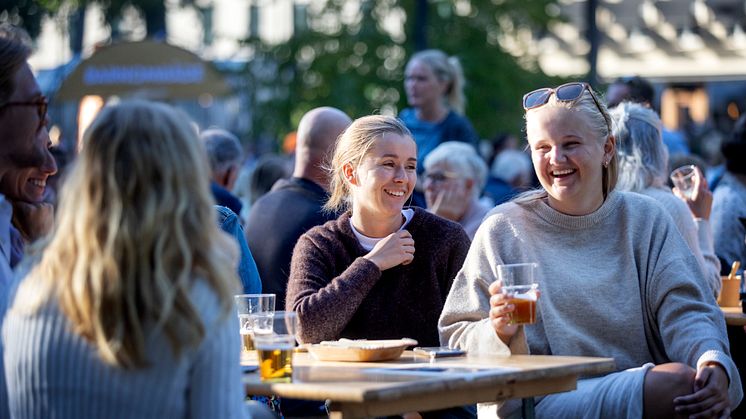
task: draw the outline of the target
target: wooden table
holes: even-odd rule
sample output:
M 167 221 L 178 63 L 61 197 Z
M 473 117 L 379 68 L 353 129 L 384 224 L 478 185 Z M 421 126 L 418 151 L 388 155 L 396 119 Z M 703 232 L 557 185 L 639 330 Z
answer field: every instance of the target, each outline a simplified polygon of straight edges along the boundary
M 313 360 L 308 353 L 295 353 L 293 383 L 276 383 L 262 382 L 257 372 L 244 374 L 246 394 L 277 395 L 281 397 L 322 401 L 329 400 L 330 415 L 333 419 L 384 416 L 413 411 L 427 411 L 484 402 L 492 402 L 518 398 L 528 399 L 532 402 L 524 405 L 524 417 L 533 417 L 532 397 L 574 390 L 579 376 L 603 374 L 615 370 L 614 359 L 607 358 L 514 355 L 509 357 L 487 356 L 471 356 L 433 359 L 417 356 L 408 350 L 399 360 L 384 362 L 322 362 Z M 243 365 L 256 365 L 256 358 L 250 355 L 241 360 Z
M 732 326 L 746 326 L 746 314 L 743 313 L 741 307 L 720 307 L 725 317 L 726 324 Z

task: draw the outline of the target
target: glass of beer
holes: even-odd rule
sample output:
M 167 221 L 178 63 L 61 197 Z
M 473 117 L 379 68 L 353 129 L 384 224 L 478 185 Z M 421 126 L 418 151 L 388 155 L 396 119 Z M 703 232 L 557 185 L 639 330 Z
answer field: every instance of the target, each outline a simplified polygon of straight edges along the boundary
M 297 316 L 295 312 L 285 311 L 277 311 L 271 319 L 272 327 L 272 332 L 265 334 L 255 334 L 254 341 L 256 347 L 259 365 L 260 376 L 263 381 L 284 382 L 288 382 L 292 381 L 292 359 L 296 342 L 297 320 Z
M 508 298 L 507 302 L 514 305 L 514 310 L 511 314 L 511 324 L 534 324 L 536 321 L 536 305 L 538 298 L 538 284 L 534 283 L 529 285 L 520 285 L 504 286 L 503 291 Z
M 275 294 L 241 294 L 234 297 L 237 312 L 239 320 L 242 347 L 245 352 L 249 352 L 255 350 L 254 338 L 255 334 L 266 334 L 271 333 L 272 329 L 271 319 L 275 311 Z
M 502 291 L 508 298 L 508 304 L 513 304 L 515 308 L 511 315 L 511 324 L 532 324 L 536 322 L 536 308 L 538 297 L 538 285 L 534 279 L 534 275 L 535 269 L 539 266 L 535 263 L 520 263 L 518 264 L 498 265 L 498 277 L 502 282 Z

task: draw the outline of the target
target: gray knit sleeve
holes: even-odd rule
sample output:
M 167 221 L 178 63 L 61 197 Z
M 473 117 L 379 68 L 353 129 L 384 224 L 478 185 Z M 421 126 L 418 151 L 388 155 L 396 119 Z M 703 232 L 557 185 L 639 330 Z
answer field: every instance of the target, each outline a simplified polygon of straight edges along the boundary
M 512 339 L 510 348 L 499 339 L 489 319 L 489 284 L 497 279 L 496 266 L 501 263 L 495 248 L 496 242 L 491 226 L 495 219 L 485 221 L 478 231 L 467 254 L 463 267 L 458 273 L 447 298 L 439 320 L 438 327 L 441 344 L 466 350 L 471 353 L 489 353 L 507 355 L 514 353 L 528 353 L 528 348 L 522 328 Z
M 237 318 L 233 313 L 222 315 L 219 304 L 213 293 L 208 291 L 194 297 L 199 300 L 194 304 L 204 307 L 205 337 L 194 355 L 189 374 L 188 415 L 192 418 L 213 418 L 232 419 L 247 418 L 247 412 L 243 401 L 245 397 L 239 365 L 240 361 L 240 350 L 239 327 Z

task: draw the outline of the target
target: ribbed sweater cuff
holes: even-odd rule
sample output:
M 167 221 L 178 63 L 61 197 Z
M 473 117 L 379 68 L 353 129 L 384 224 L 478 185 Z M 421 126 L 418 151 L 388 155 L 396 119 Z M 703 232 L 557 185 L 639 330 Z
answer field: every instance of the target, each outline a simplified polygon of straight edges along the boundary
M 697 370 L 706 363 L 713 362 L 720 364 L 725 370 L 728 375 L 729 381 L 728 395 L 732 408 L 735 408 L 740 402 L 743 397 L 743 393 L 741 386 L 739 374 L 737 369 L 731 358 L 724 353 L 716 350 L 709 350 L 702 354 L 697 362 Z

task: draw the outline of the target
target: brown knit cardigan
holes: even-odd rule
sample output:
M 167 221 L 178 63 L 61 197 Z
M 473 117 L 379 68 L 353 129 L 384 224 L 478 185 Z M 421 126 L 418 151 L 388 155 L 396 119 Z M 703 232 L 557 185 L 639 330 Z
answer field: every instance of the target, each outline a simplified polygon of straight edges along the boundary
M 407 337 L 416 339 L 422 347 L 439 345 L 437 322 L 454 279 L 463 264 L 470 242 L 460 225 L 439 217 L 419 208 L 415 208 L 415 215 L 406 227 L 415 241 L 414 259 L 408 266 L 400 265 L 381 272 L 375 264 L 361 257 L 368 253 L 360 245 L 351 228 L 349 212 L 336 219 L 311 229 L 300 238 L 293 252 L 285 309 L 297 311 L 300 325 L 298 340 L 306 344 L 342 338 L 393 339 Z

